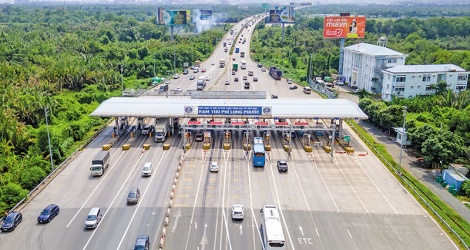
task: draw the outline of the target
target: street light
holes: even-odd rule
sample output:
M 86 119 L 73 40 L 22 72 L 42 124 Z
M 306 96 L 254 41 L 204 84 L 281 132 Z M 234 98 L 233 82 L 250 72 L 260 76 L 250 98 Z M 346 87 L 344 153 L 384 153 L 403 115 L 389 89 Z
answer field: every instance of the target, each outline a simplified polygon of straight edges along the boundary
M 403 113 L 403 122 L 401 139 L 400 146 L 400 152 L 399 161 L 398 170 L 398 174 L 401 178 L 402 173 L 401 172 L 401 162 L 402 158 L 403 144 L 403 140 L 406 133 L 406 127 L 405 129 L 406 122 L 406 118 L 407 108 L 408 107 L 404 106 Z
M 48 137 L 48 141 L 50 157 L 51 171 L 55 170 L 54 169 L 53 161 L 53 157 L 51 147 L 50 135 L 48 127 L 48 112 L 47 105 L 44 110 L 45 111 L 46 127 Z

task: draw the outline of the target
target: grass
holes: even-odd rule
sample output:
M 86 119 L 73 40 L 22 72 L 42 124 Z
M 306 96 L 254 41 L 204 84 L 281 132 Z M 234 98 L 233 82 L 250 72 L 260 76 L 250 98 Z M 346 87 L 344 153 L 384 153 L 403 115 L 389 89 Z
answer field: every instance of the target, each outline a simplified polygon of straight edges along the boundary
M 400 179 L 403 185 L 441 226 L 460 247 L 464 249 L 466 248 L 461 241 L 463 241 L 468 247 L 470 244 L 470 224 L 424 185 L 413 176 L 401 168 L 402 178 L 397 174 L 398 164 L 394 161 L 393 157 L 388 154 L 384 145 L 377 143 L 373 137 L 365 131 L 355 122 L 351 120 L 346 121 L 356 132 L 383 164 L 399 179 Z M 469 203 L 464 205 L 470 207 Z

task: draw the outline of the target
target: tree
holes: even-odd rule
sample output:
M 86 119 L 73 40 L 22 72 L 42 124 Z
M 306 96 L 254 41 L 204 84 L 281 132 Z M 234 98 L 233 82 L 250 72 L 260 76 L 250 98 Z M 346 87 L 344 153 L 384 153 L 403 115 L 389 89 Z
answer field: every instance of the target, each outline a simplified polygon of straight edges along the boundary
M 461 137 L 449 131 L 446 131 L 432 135 L 423 142 L 422 147 L 422 151 L 424 159 L 428 163 L 438 163 L 442 161 L 443 164 L 448 164 L 453 162 L 457 158 L 462 155 L 464 149 L 463 142 Z
M 411 142 L 413 147 L 420 152 L 421 152 L 421 148 L 424 142 L 429 138 L 437 134 L 437 132 L 434 127 L 433 127 L 428 124 L 427 124 L 414 128 L 410 128 L 407 132 L 407 137 Z
M 44 170 L 39 167 L 35 166 L 32 166 L 34 167 L 24 169 L 21 173 L 20 182 L 22 187 L 28 190 L 31 190 L 41 182 L 47 175 L 47 174 Z

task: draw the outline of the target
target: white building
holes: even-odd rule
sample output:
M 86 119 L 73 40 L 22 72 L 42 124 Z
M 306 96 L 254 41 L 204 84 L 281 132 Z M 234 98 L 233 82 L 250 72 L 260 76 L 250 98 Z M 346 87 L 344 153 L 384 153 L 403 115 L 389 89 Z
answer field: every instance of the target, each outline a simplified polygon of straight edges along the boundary
M 342 74 L 350 85 L 359 89 L 364 89 L 373 93 L 382 93 L 382 83 L 383 75 L 382 70 L 399 65 L 404 65 L 407 55 L 384 47 L 386 45 L 386 40 L 379 40 L 379 44 L 385 45 L 383 46 L 379 46 L 365 43 L 361 43 L 346 47 L 344 49 L 343 69 Z
M 465 90 L 467 86 L 467 80 L 470 73 L 465 71 L 464 69 L 452 64 L 442 64 L 440 65 L 405 65 L 397 66 L 383 70 L 383 76 L 382 99 L 386 101 L 391 101 L 393 96 L 400 98 L 407 98 L 425 95 L 432 95 L 435 91 L 434 86 L 441 81 L 445 81 L 447 84 L 447 89 L 457 92 Z

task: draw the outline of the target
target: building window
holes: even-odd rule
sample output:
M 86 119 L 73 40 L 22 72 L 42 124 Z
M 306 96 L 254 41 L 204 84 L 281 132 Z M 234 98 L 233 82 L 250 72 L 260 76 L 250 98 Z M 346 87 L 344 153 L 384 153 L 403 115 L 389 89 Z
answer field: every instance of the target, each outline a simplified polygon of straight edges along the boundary
M 458 75 L 458 76 L 457 80 L 460 81 L 467 81 L 467 76 L 469 75 L 464 74 L 466 75 Z
M 395 92 L 401 92 L 405 91 L 405 88 L 403 87 L 396 87 L 395 90 Z
M 406 82 L 406 76 L 397 76 L 396 78 L 396 82 Z
M 387 63 L 396 63 L 396 58 L 388 58 Z
M 430 86 L 426 86 L 425 92 L 426 91 L 431 91 L 434 89 Z
M 431 75 L 423 75 L 422 80 L 424 82 L 429 82 L 431 78 Z

